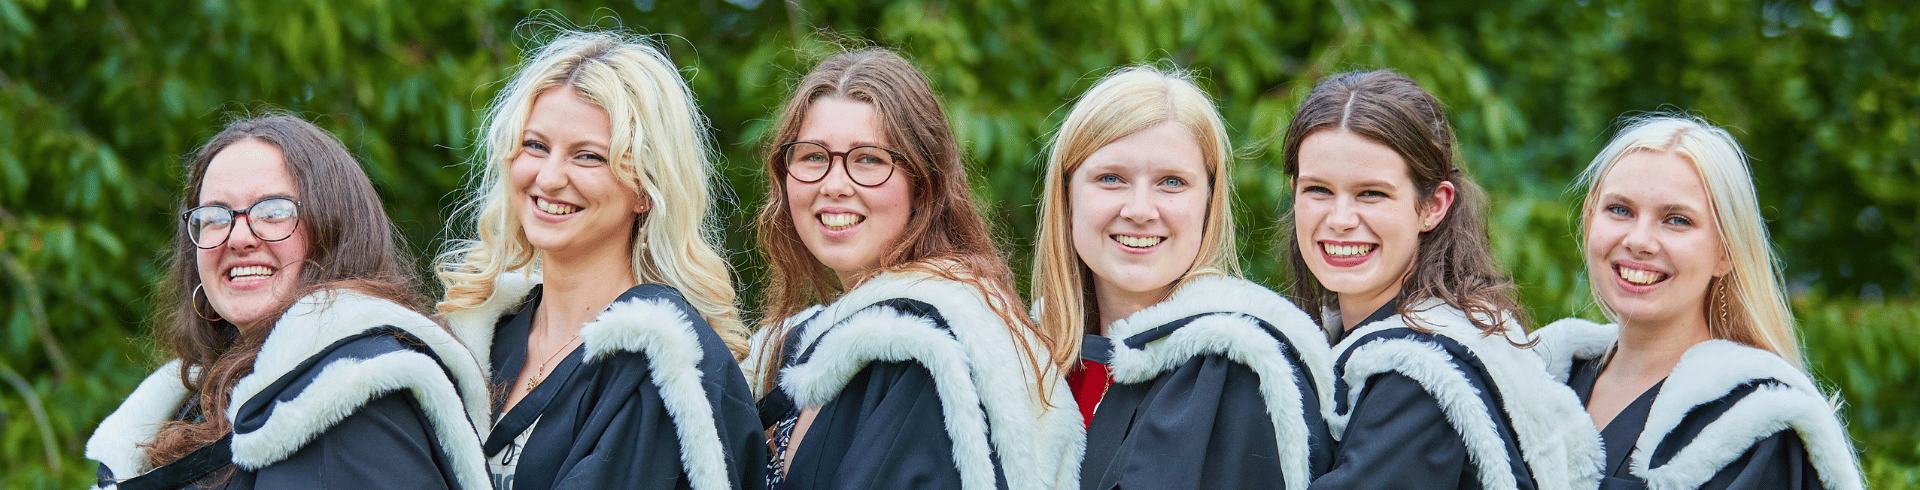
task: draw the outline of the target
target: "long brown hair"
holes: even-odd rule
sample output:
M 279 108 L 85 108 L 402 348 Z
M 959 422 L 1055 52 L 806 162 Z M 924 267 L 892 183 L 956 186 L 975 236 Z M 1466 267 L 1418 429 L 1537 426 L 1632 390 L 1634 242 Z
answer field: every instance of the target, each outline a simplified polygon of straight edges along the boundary
M 198 205 L 202 182 L 213 157 L 236 142 L 254 140 L 278 147 L 299 193 L 299 224 L 309 241 L 296 291 L 307 292 L 334 287 L 350 288 L 423 311 L 424 300 L 417 292 L 417 277 L 404 255 L 402 242 L 371 183 L 357 161 L 331 133 L 295 116 L 271 114 L 233 122 L 198 150 L 185 165 L 186 180 L 179 211 Z M 193 293 L 202 284 L 197 269 L 197 250 L 188 237 L 184 221 L 177 220 L 167 275 L 156 291 L 156 304 L 170 304 L 174 307 L 160 311 L 157 336 L 163 351 L 181 360 L 179 378 L 199 404 L 202 420 L 170 422 L 160 429 L 148 449 L 148 463 L 157 468 L 218 439 L 233 430 L 225 415 L 235 383 L 252 372 L 253 362 L 274 323 L 298 295 L 283 299 L 278 311 L 246 329 L 224 320 L 209 321 L 201 317 L 214 311 L 203 295 Z
M 1048 342 L 1017 309 L 1021 303 L 1010 270 L 999 253 L 969 186 L 958 145 L 940 104 L 922 73 L 894 52 L 877 47 L 830 56 L 802 78 L 782 112 L 765 152 L 768 195 L 756 218 L 757 242 L 771 271 L 761 328 L 773 328 L 772 354 L 765 356 L 762 385 L 771 386 L 782 362 L 785 320 L 814 303 L 827 303 L 845 292 L 838 278 L 812 255 L 801 241 L 786 207 L 786 172 L 778 147 L 797 140 L 806 110 L 821 97 L 840 97 L 873 105 L 887 143 L 906 156 L 896 176 L 911 179 L 912 214 L 899 239 L 882 253 L 878 268 L 854 279 L 855 285 L 881 273 L 914 271 L 964 283 L 980 291 L 989 305 L 1014 332 L 1013 338 L 1037 374 L 1046 372 L 1041 368 Z M 1042 345 L 1033 345 L 1024 334 L 1033 333 Z
M 1302 103 L 1288 127 L 1284 141 L 1284 172 L 1291 177 L 1299 177 L 1299 147 L 1309 135 L 1324 130 L 1345 130 L 1393 149 L 1404 160 L 1422 206 L 1429 202 L 1442 182 L 1452 182 L 1457 200 L 1432 230 L 1422 233 L 1402 290 L 1396 296 L 1396 313 L 1404 315 L 1419 301 L 1432 298 L 1464 312 L 1472 324 L 1488 336 L 1505 332 L 1501 322 L 1508 319 L 1525 325 L 1524 311 L 1512 296 L 1513 283 L 1491 256 L 1485 221 L 1486 195 L 1457 162 L 1457 143 L 1440 101 L 1414 81 L 1391 69 L 1337 74 L 1320 82 Z M 1294 236 L 1293 215 L 1289 210 L 1283 227 L 1291 271 L 1287 292 L 1307 312 L 1337 308 L 1337 297 L 1314 277 Z

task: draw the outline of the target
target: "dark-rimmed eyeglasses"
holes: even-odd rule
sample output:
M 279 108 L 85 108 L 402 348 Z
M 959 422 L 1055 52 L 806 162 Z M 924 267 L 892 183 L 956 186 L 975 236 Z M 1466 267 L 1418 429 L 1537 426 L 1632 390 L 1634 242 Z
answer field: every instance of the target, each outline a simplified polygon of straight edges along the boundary
M 249 220 L 248 226 L 252 234 L 263 241 L 274 242 L 285 240 L 292 235 L 298 224 L 299 215 L 296 200 L 284 197 L 274 197 L 261 200 L 242 210 L 236 211 L 221 205 L 208 205 L 192 208 L 182 214 L 190 240 L 200 249 L 214 249 L 226 243 L 232 233 L 236 216 L 247 216 Z
M 865 187 L 877 187 L 889 180 L 898 163 L 905 160 L 904 156 L 895 150 L 873 145 L 856 146 L 845 152 L 834 152 L 819 143 L 801 141 L 783 144 L 779 149 L 788 175 L 803 183 L 819 182 L 830 173 L 834 159 L 839 158 L 850 179 L 856 184 Z

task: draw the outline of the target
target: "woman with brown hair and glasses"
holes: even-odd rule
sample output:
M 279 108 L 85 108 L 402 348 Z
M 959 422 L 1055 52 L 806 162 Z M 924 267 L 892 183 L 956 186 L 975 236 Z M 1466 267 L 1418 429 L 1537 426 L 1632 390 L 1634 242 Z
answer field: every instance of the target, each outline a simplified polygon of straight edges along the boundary
M 168 353 L 177 357 L 141 383 L 120 408 L 102 422 L 87 445 L 87 457 L 101 463 L 99 485 L 106 488 L 324 488 L 355 489 L 490 488 L 472 419 L 484 420 L 488 394 L 474 357 L 447 331 L 423 314 L 411 265 L 373 187 L 359 165 L 331 134 L 297 117 L 270 116 L 234 122 L 187 161 L 183 217 L 161 293 L 163 322 L 157 334 Z
M 766 315 L 747 362 L 774 453 L 768 468 L 773 488 L 1048 488 L 1070 484 L 1080 429 L 1058 372 L 1048 367 L 1048 347 L 1023 315 L 1010 270 L 1002 261 L 967 184 L 959 150 L 940 105 L 922 74 L 892 51 L 871 49 L 831 56 L 804 77 L 777 120 L 767 161 L 769 195 L 757 218 L 758 241 L 771 269 Z

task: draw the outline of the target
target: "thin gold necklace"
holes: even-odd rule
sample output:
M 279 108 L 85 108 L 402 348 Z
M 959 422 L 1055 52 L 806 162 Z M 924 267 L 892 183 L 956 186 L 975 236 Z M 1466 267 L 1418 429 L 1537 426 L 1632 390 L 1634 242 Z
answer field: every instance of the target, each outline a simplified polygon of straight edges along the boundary
M 533 377 L 529 379 L 527 386 L 527 391 L 532 391 L 537 385 L 543 381 L 543 376 L 547 374 L 546 369 L 548 364 L 561 354 L 570 352 L 575 343 L 581 341 L 580 331 L 576 331 L 565 346 L 555 352 L 539 365 Z

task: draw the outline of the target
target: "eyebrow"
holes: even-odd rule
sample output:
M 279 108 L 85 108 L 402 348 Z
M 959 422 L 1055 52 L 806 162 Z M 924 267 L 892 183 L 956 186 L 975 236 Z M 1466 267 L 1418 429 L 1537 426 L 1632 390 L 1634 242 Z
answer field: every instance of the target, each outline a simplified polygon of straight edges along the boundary
M 854 141 L 846 148 L 850 149 L 859 146 L 873 146 L 885 148 L 892 148 L 879 142 L 859 140 L 861 141 Z M 813 139 L 800 139 L 795 142 L 804 142 L 816 144 L 829 149 L 833 150 L 832 146 L 821 140 Z
M 1364 189 L 1379 189 L 1394 190 L 1398 188 L 1389 181 L 1377 180 L 1364 180 L 1354 185 L 1354 187 Z M 1312 184 L 1329 185 L 1329 182 L 1321 178 L 1309 175 L 1301 175 L 1294 178 L 1297 184 Z
M 1690 215 L 1699 214 L 1701 211 L 1690 205 L 1681 203 L 1662 204 L 1658 209 L 1660 214 L 1686 214 Z M 1601 202 L 1612 201 L 1616 201 L 1631 206 L 1635 204 L 1635 201 L 1625 196 L 1615 193 L 1610 192 L 1602 195 Z
M 298 198 L 290 194 L 282 193 L 275 193 L 260 196 L 247 206 L 269 199 L 278 198 L 284 198 L 298 201 Z M 223 199 L 213 199 L 209 200 L 203 200 L 200 206 L 217 205 L 232 209 L 233 206 L 227 201 Z
M 598 150 L 602 152 L 611 152 L 610 143 L 606 143 L 581 139 L 575 139 L 570 146 L 564 149 L 571 150 L 578 150 L 584 147 L 593 146 L 590 149 Z M 551 140 L 543 133 L 530 127 L 524 130 L 525 136 L 544 141 Z

